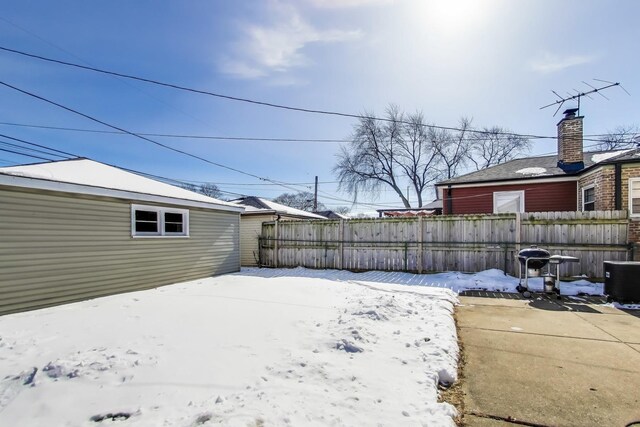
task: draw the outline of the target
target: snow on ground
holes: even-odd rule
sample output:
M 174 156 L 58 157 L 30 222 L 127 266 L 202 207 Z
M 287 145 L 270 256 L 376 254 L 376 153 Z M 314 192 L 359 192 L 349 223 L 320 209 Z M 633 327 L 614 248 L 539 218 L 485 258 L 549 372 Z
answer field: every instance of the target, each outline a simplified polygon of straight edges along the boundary
M 346 281 L 352 280 L 409 285 L 426 286 L 450 289 L 457 293 L 467 290 L 481 290 L 501 292 L 517 292 L 516 288 L 520 279 L 504 274 L 503 270 L 491 269 L 472 274 L 457 272 L 451 272 L 431 274 L 416 274 L 400 272 L 369 271 L 360 273 L 355 273 L 344 270 L 313 270 L 299 267 L 292 269 L 243 269 L 244 274 L 250 275 L 254 274 L 267 277 L 317 277 Z M 569 282 L 559 281 L 558 285 L 562 295 L 603 295 L 603 284 L 590 282 L 583 279 Z M 543 290 L 543 283 L 542 278 L 529 278 L 529 289 L 539 292 Z
M 376 272 L 357 274 L 342 272 L 320 272 L 303 277 L 308 270 L 269 270 L 249 269 L 238 273 L 29 312 L 0 317 L 0 426 L 105 426 L 276 426 L 321 425 L 452 426 L 455 409 L 447 403 L 438 403 L 438 384 L 455 381 L 458 347 L 452 312 L 457 297 L 448 289 L 396 285 L 412 275 Z M 469 281 L 452 273 L 450 280 Z M 487 272 L 486 283 L 497 272 Z

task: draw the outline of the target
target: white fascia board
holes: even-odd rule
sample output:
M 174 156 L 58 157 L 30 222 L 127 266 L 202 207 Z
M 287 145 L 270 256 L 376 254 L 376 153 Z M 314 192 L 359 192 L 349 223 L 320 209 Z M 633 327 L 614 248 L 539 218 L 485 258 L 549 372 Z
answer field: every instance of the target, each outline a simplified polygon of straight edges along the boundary
M 497 181 L 488 181 L 477 183 L 463 183 L 441 184 L 437 184 L 436 187 L 446 189 L 450 186 L 453 188 L 464 188 L 493 186 L 510 185 L 516 185 L 539 184 L 553 182 L 576 182 L 581 176 L 573 176 L 571 177 L 548 178 L 544 179 L 527 179 L 519 180 Z
M 243 213 L 244 208 L 218 204 L 169 197 L 143 193 L 132 192 L 101 187 L 97 187 L 53 181 L 13 175 L 0 174 L 0 185 L 22 188 L 55 191 L 67 193 L 107 197 L 129 200 L 166 204 L 233 212 Z
M 262 215 L 275 215 L 276 213 L 276 211 L 275 210 L 271 210 L 247 211 L 245 210 L 242 214 L 243 216 Z

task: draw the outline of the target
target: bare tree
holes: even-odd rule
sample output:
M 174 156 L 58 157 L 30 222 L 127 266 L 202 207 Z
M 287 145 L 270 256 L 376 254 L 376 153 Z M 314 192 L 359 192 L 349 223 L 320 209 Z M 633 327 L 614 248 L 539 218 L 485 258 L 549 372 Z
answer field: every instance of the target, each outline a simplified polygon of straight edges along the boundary
M 440 160 L 439 152 L 435 148 L 433 141 L 429 137 L 429 132 L 424 122 L 424 117 L 422 113 L 418 112 L 414 114 L 407 116 L 403 123 L 401 137 L 397 148 L 398 154 L 397 161 L 404 174 L 413 187 L 417 196 L 418 207 L 422 207 L 423 203 L 423 193 L 427 186 L 436 181 L 439 175 L 437 171 Z
M 219 187 L 215 184 L 211 183 L 205 183 L 200 185 L 198 192 L 207 196 L 215 198 L 219 198 L 222 196 L 222 192 Z
M 199 193 L 213 198 L 221 198 L 223 193 L 216 184 L 210 183 L 205 183 L 198 186 L 194 184 L 190 183 L 181 183 L 181 188 L 191 191 Z
M 183 183 L 179 186 L 182 188 L 189 191 L 198 192 L 198 189 L 196 185 L 191 183 Z
M 351 209 L 347 206 L 339 206 L 335 208 L 334 207 L 333 211 L 339 214 L 343 215 L 347 215 L 350 211 Z
M 460 119 L 458 130 L 441 129 L 433 127 L 429 127 L 428 134 L 434 149 L 437 153 L 440 159 L 441 167 L 440 179 L 450 179 L 456 177 L 459 173 L 466 165 L 468 152 L 470 148 L 471 142 L 469 137 L 471 128 L 471 120 L 464 117 Z
M 622 125 L 617 127 L 616 127 L 614 131 L 611 131 L 606 135 L 600 138 L 600 142 L 597 146 L 599 150 L 606 151 L 629 148 L 635 148 L 640 146 L 640 128 L 636 125 Z
M 280 204 L 305 211 L 312 212 L 314 207 L 314 194 L 310 192 L 300 192 L 296 193 L 284 193 L 272 200 Z M 318 202 L 317 210 L 326 210 L 326 207 L 322 203 Z
M 489 128 L 484 128 L 479 132 L 472 132 L 469 149 L 466 154 L 466 158 L 468 162 L 474 165 L 476 170 L 480 170 L 506 162 L 513 159 L 519 155 L 529 151 L 531 146 L 531 142 L 527 138 L 511 133 L 507 130 L 496 126 Z
M 471 163 L 478 169 L 495 165 L 511 159 L 529 148 L 529 141 L 516 135 L 506 134 L 501 128 L 495 127 L 483 130 L 487 133 L 480 136 L 471 126 L 471 119 L 461 118 L 457 129 L 446 129 L 425 123 L 424 116 L 420 112 L 410 115 L 401 114 L 397 107 L 392 106 L 387 109 L 384 120 L 374 119 L 368 114 L 360 118 L 353 132 L 351 142 L 341 148 L 334 171 L 338 178 L 340 189 L 350 193 L 357 201 L 358 193 L 365 192 L 376 195 L 383 187 L 388 186 L 396 193 L 406 208 L 411 208 L 409 200 L 402 190 L 407 184 L 415 190 L 418 207 L 422 207 L 424 190 L 437 181 L 457 177 Z
M 401 190 L 402 169 L 398 163 L 401 156 L 398 148 L 401 144 L 402 116 L 395 106 L 388 107 L 386 118 L 389 121 L 381 122 L 372 118 L 367 114 L 361 118 L 354 130 L 350 144 L 341 148 L 334 171 L 338 175 L 339 189 L 345 190 L 357 199 L 359 192 L 378 193 L 383 186 L 388 186 L 392 188 L 402 201 L 405 207 L 410 208 L 410 203 Z

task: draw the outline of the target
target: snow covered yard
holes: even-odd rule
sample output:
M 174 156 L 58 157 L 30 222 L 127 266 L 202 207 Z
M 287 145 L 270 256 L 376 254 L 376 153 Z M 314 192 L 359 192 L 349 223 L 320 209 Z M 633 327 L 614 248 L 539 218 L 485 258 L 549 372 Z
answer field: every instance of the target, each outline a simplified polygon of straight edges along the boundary
M 394 284 L 403 282 L 396 273 L 361 273 L 299 270 L 295 271 L 247 269 L 240 273 L 173 285 L 142 292 L 130 293 L 30 312 L 0 317 L 0 425 L 23 426 L 61 425 L 68 426 L 175 426 L 220 425 L 237 426 L 326 425 L 453 426 L 454 407 L 438 401 L 438 384 L 455 381 L 458 350 L 456 332 L 452 315 L 456 297 L 450 289 Z

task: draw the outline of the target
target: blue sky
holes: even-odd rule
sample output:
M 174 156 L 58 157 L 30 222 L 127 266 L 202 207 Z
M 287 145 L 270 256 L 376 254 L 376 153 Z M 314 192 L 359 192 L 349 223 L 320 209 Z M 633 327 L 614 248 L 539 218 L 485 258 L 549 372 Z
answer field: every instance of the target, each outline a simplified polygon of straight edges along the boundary
M 586 90 L 583 80 L 595 84 L 593 78 L 622 82 L 632 97 L 615 87 L 605 93 L 609 99 L 584 99 L 582 106 L 586 134 L 600 134 L 624 124 L 638 124 L 639 70 L 640 1 L 453 0 L 439 1 L 343 0 L 255 1 L 24 1 L 5 1 L 0 16 L 0 46 L 235 96 L 295 106 L 353 113 L 368 111 L 381 115 L 391 102 L 408 112 L 422 111 L 430 123 L 454 127 L 461 116 L 471 117 L 475 126 L 501 126 L 520 133 L 555 135 L 558 116 L 539 107 L 555 100 L 551 89 L 563 94 L 574 89 Z M 40 95 L 133 132 L 274 138 L 343 139 L 349 136 L 355 120 L 279 110 L 171 90 L 38 61 L 0 51 L 0 80 Z M 286 190 L 243 175 L 176 154 L 130 136 L 69 132 L 0 125 L 1 133 L 136 170 L 184 180 L 217 182 L 225 191 L 274 197 Z M 160 142 L 260 176 L 291 183 L 311 182 L 316 174 L 322 183 L 320 200 L 331 206 L 349 204 L 323 198 L 327 194 L 348 199 L 346 194 L 337 193 L 332 171 L 339 143 L 217 141 L 157 138 Z M 0 86 L 0 122 L 105 130 L 102 126 Z M 361 197 L 362 201 L 382 205 L 401 206 L 389 191 L 376 197 Z M 1 164 L 28 163 L 36 160 L 1 152 Z M 533 154 L 554 152 L 554 141 L 534 141 Z M 372 210 L 371 206 L 359 205 L 355 211 Z

